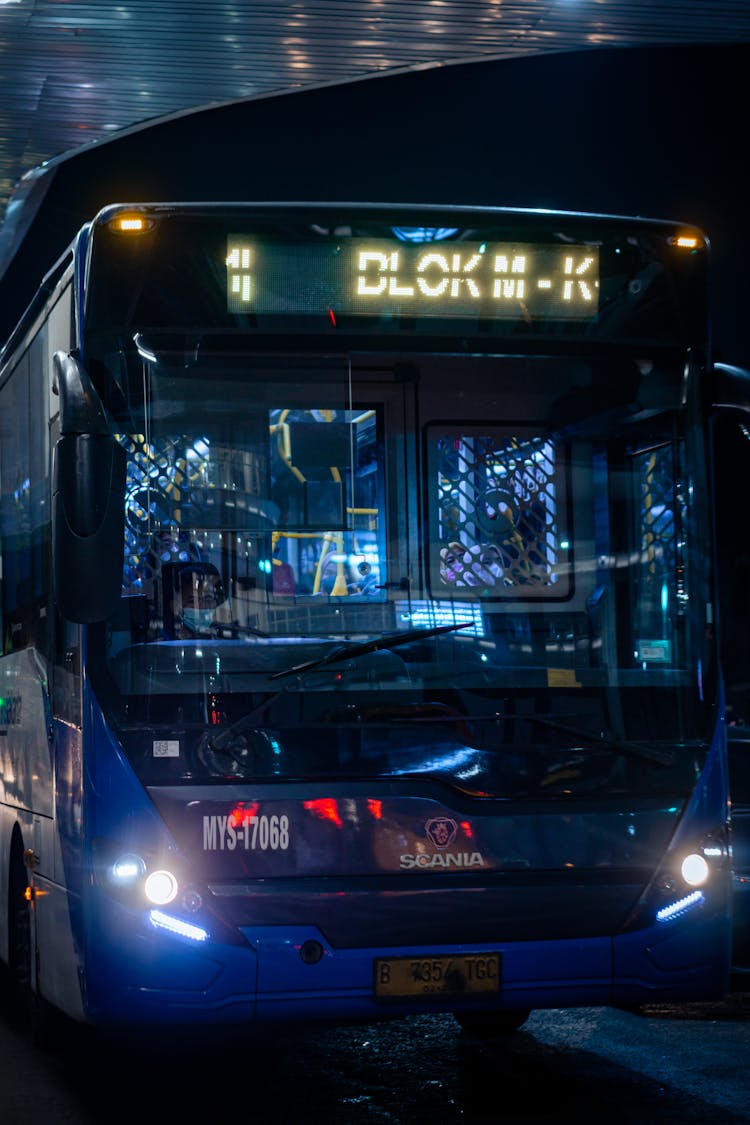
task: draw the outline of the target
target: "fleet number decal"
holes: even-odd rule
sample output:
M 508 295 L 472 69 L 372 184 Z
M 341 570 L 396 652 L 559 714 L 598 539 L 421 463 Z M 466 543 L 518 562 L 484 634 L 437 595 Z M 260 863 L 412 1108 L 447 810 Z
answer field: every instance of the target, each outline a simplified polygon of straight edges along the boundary
M 215 815 L 204 815 L 203 820 L 203 850 L 233 850 L 240 848 L 249 851 L 267 851 L 288 850 L 290 842 L 289 818 L 286 814 L 276 815 L 244 815 L 238 818 L 231 814 L 227 816 Z

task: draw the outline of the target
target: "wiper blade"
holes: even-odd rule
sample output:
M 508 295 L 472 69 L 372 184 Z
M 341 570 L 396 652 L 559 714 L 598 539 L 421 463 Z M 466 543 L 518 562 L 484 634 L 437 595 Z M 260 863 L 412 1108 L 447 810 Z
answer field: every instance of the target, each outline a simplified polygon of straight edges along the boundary
M 661 751 L 646 743 L 615 739 L 605 735 L 599 736 L 591 732 L 558 721 L 545 716 L 530 714 L 515 714 L 504 717 L 516 720 L 526 720 L 558 730 L 602 748 L 614 750 L 649 760 L 665 766 L 673 764 L 675 757 L 674 752 Z
M 362 642 L 354 642 L 340 646 L 325 655 L 270 674 L 267 679 L 287 677 L 331 664 L 352 657 L 407 643 L 416 640 L 471 626 L 473 622 L 464 623 L 422 628 L 391 633 Z M 254 724 L 276 700 L 289 689 L 285 685 L 270 694 L 248 713 L 227 727 L 222 728 L 218 733 L 212 732 L 208 739 L 214 749 L 221 750 L 232 742 L 235 736 L 251 728 Z
M 674 763 L 676 753 L 659 750 L 650 744 L 632 741 L 614 739 L 604 735 L 600 736 L 544 716 L 529 714 L 494 715 L 453 713 L 449 714 L 420 714 L 416 712 L 412 715 L 402 714 L 393 717 L 400 723 L 431 724 L 455 724 L 459 722 L 466 724 L 496 723 L 503 720 L 522 721 L 526 720 L 555 729 L 604 749 L 613 750 L 639 757 L 664 765 L 670 765 Z
M 465 628 L 474 625 L 474 621 L 394 632 L 360 642 L 349 642 L 331 650 L 327 654 L 270 674 L 268 679 L 276 679 L 299 674 L 350 658 L 385 649 L 390 649 L 417 640 Z

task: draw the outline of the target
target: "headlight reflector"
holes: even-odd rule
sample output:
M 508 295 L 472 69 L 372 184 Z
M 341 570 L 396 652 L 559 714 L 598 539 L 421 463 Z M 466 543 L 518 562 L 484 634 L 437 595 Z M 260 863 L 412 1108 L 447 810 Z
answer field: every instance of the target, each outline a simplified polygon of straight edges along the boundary
M 681 866 L 681 873 L 683 878 L 688 885 L 692 887 L 699 887 L 705 884 L 709 875 L 709 866 L 704 856 L 696 852 L 687 855 L 683 860 Z
M 166 870 L 157 870 L 152 872 L 147 876 L 144 886 L 145 895 L 152 904 L 159 906 L 165 905 L 173 901 L 178 892 L 178 883 L 176 877 L 170 872 Z
M 129 886 L 134 884 L 145 874 L 146 866 L 144 860 L 134 853 L 127 853 L 119 856 L 113 863 L 110 870 L 110 876 L 113 882 L 119 886 Z

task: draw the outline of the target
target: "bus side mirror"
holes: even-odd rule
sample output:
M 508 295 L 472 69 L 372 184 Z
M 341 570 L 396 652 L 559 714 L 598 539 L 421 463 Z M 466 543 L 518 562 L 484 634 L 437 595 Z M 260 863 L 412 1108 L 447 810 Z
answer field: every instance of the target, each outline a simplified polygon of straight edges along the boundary
M 123 560 L 126 453 L 111 432 L 101 401 L 86 371 L 74 356 L 58 351 L 54 356 L 54 388 L 60 397 L 61 436 L 56 443 L 52 487 L 52 560 L 55 595 L 60 612 L 65 618 L 78 623 L 92 623 L 105 620 L 116 610 L 121 593 Z
M 750 413 L 750 371 L 740 367 L 723 363 L 716 363 L 713 368 L 713 381 L 711 391 L 713 409 L 721 409 L 730 408 L 744 412 Z

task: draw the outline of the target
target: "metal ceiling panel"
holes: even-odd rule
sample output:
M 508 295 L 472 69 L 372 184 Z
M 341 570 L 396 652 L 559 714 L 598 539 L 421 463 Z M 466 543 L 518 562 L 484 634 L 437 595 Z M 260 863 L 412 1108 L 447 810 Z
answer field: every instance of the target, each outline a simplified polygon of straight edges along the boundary
M 203 0 L 125 0 L 124 4 L 63 0 L 0 0 L 0 215 L 15 184 L 30 169 L 63 152 L 112 136 L 138 123 L 200 106 L 397 71 L 534 54 L 613 47 L 701 43 L 750 43 L 750 0 L 431 0 L 239 0 L 207 3 Z

